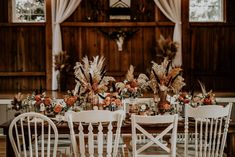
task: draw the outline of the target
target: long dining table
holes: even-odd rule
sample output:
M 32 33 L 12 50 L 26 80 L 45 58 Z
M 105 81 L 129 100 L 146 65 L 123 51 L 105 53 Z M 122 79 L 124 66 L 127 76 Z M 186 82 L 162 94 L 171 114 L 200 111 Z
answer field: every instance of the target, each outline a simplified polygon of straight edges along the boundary
M 235 121 L 231 121 L 230 124 L 228 131 L 227 139 L 226 143 L 227 142 L 225 150 L 227 157 L 235 157 Z M 9 126 L 11 122 L 11 120 L 0 125 L 0 128 L 3 128 L 3 134 L 6 135 L 6 147 L 7 153 L 6 151 L 7 157 L 13 157 L 14 155 L 13 149 L 10 142 L 8 134 Z M 61 134 L 69 134 L 69 129 L 67 123 L 68 122 L 60 121 L 61 122 L 55 121 L 55 123 L 58 129 L 60 135 Z M 127 134 L 131 135 L 131 124 L 129 120 L 127 122 L 126 119 L 123 123 L 121 131 L 121 134 Z M 151 132 L 155 132 L 164 128 L 164 126 L 160 125 L 147 125 L 146 124 L 145 129 Z M 178 125 L 178 133 L 183 133 L 184 131 L 184 122 L 183 120 L 179 120 Z

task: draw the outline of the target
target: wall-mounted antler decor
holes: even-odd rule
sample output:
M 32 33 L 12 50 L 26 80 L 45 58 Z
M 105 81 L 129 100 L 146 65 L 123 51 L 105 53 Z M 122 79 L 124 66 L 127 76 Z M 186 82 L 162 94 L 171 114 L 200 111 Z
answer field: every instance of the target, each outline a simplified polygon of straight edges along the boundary
M 102 29 L 99 29 L 100 32 L 110 39 L 115 41 L 118 47 L 118 51 L 122 51 L 123 50 L 123 46 L 124 42 L 125 41 L 129 39 L 137 32 L 138 32 L 138 29 L 132 30 L 126 30 L 118 29 L 114 31 L 108 32 Z

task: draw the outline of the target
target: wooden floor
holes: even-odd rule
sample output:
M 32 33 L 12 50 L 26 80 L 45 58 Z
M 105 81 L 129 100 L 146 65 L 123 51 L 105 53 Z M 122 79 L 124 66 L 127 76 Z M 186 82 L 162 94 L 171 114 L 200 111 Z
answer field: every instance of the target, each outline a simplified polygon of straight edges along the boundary
M 4 135 L 0 135 L 0 157 L 6 157 L 6 139 Z

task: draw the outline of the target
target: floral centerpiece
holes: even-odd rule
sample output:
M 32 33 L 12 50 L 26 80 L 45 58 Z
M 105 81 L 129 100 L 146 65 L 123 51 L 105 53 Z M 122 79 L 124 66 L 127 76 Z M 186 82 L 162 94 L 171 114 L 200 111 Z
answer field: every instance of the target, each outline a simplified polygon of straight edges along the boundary
M 15 116 L 19 115 L 21 113 L 27 112 L 31 110 L 31 106 L 28 102 L 27 104 L 27 100 L 21 92 L 20 92 L 16 94 L 15 94 L 12 101 L 10 102 L 12 103 L 7 106 L 8 108 L 8 110 L 12 110 L 16 111 Z
M 29 101 L 30 104 L 30 101 L 33 106 L 34 104 L 35 111 L 38 112 L 51 116 L 49 115 L 53 115 L 53 99 L 51 99 L 48 95 L 47 97 L 45 92 L 44 92 L 40 94 L 35 94 L 34 92 L 30 98 L 30 96 L 28 97 Z M 33 100 L 33 101 L 30 100 L 34 99 Z
M 175 100 L 180 104 L 178 105 L 182 105 L 181 106 L 186 104 L 190 104 L 192 99 L 192 95 L 186 92 L 181 92 L 178 94 L 174 95 Z
M 117 82 L 116 84 L 116 88 L 119 90 L 119 94 L 121 98 L 136 98 L 142 96 L 142 90 L 143 90 L 147 89 L 148 85 L 148 77 L 144 74 L 140 74 L 137 79 L 136 77 L 135 79 L 134 74 L 134 69 L 133 65 L 130 65 L 130 67 L 126 75 L 126 80 L 125 78 L 124 82 Z
M 94 105 L 99 103 L 99 99 L 98 95 L 100 95 L 108 90 L 107 84 L 108 85 L 110 81 L 114 81 L 116 80 L 112 77 L 106 76 L 105 77 L 106 71 L 104 64 L 103 66 L 105 58 L 103 57 L 95 56 L 97 57 L 93 57 L 93 60 L 88 61 L 88 57 L 84 57 L 81 62 L 77 62 L 75 68 L 74 66 L 75 72 L 75 79 L 76 83 L 75 90 L 75 94 L 76 94 L 82 97 L 86 103 L 86 105 L 92 105 L 91 108 L 93 108 L 93 104 Z
M 79 102 L 77 105 L 78 99 L 78 97 L 74 95 L 73 94 L 72 92 L 68 91 L 66 95 L 65 95 L 63 100 L 61 101 L 54 101 L 53 108 L 54 113 L 56 114 L 60 114 L 69 110 L 75 110 L 76 112 L 76 107 L 80 105 Z
M 212 105 L 216 104 L 215 94 L 214 94 L 211 89 L 209 92 L 207 92 L 204 84 L 199 81 L 198 81 L 200 85 L 202 91 L 203 92 L 198 94 L 194 96 L 193 97 L 192 106 L 193 106 L 197 107 L 195 106 L 208 105 Z
M 76 106 L 80 105 L 78 102 L 78 97 L 73 95 L 72 92 L 68 91 L 68 95 L 67 93 L 62 100 L 48 97 L 45 92 L 41 93 L 41 94 L 34 92 L 31 94 L 30 94 L 25 98 L 24 99 L 23 94 L 19 93 L 15 95 L 11 105 L 9 108 L 10 109 L 23 112 L 27 112 L 31 111 L 38 112 L 44 114 L 48 116 L 54 116 L 54 115 L 62 113 L 75 108 L 73 107 Z
M 122 107 L 122 102 L 118 94 L 116 93 L 110 93 L 106 95 L 102 103 L 102 109 L 107 109 L 113 111 L 114 111 Z
M 159 94 L 158 95 L 160 98 L 160 100 L 157 107 L 158 107 L 158 111 L 161 113 L 171 110 L 171 106 L 169 102 L 166 100 L 167 94 L 167 93 L 171 92 L 175 93 L 179 93 L 183 86 L 185 86 L 184 79 L 181 75 L 182 69 L 178 67 L 172 67 L 171 65 L 171 61 L 166 58 L 165 58 L 163 62 L 160 65 L 154 62 L 151 63 L 153 64 L 150 78 L 150 86 L 155 94 Z
M 15 95 L 12 102 L 11 101 L 11 106 L 10 104 L 9 109 L 12 109 L 18 111 L 23 110 L 27 107 L 23 105 L 22 102 L 24 99 L 24 95 L 23 94 L 19 92 L 20 93 L 16 94 Z
M 215 93 L 214 95 L 211 89 L 209 92 L 206 92 L 205 85 L 198 81 L 200 85 L 201 89 L 202 92 L 196 95 L 191 94 L 187 92 L 180 92 L 180 93 L 173 96 L 175 100 L 178 105 L 179 109 L 178 111 L 184 114 L 184 109 L 185 105 L 190 105 L 194 107 L 205 105 L 213 105 L 217 104 L 215 97 Z
M 175 108 L 175 113 L 177 113 L 183 116 L 184 116 L 185 112 L 184 113 L 185 109 L 185 105 L 190 105 L 192 101 L 192 95 L 190 93 L 183 91 L 185 92 L 179 92 L 179 93 L 174 95 L 173 97 L 173 101 L 175 102 L 172 102 L 176 105 Z
M 19 93 L 16 95 L 15 96 L 13 101 L 12 102 L 11 109 L 18 111 L 27 112 L 31 111 L 40 112 L 44 114 L 50 114 L 52 111 L 52 104 L 53 100 L 49 97 L 45 95 L 47 94 L 44 92 L 41 94 L 39 94 L 35 92 L 31 93 L 33 94 L 27 94 L 29 95 L 25 98 L 24 99 L 23 94 Z

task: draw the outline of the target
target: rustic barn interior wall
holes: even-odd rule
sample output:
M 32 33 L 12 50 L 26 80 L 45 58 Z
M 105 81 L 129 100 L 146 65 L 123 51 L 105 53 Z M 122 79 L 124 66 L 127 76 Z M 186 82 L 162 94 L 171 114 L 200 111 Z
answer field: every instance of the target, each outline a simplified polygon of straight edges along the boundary
M 61 28 L 63 43 L 63 49 L 68 52 L 71 57 L 71 64 L 74 65 L 76 61 L 80 61 L 85 56 L 91 57 L 98 55 L 103 55 L 106 59 L 107 74 L 113 76 L 118 80 L 123 79 L 130 64 L 135 65 L 135 74 L 150 72 L 151 60 L 160 61 L 157 57 L 158 51 L 157 44 L 160 34 L 166 37 L 172 37 L 174 27 L 174 23 L 170 22 L 155 5 L 153 0 L 131 0 L 131 20 L 109 20 L 109 0 L 84 0 L 77 9 L 66 21 L 61 24 Z M 227 19 L 224 23 L 188 23 L 188 0 L 182 0 L 182 9 L 183 63 L 184 75 L 187 85 L 186 89 L 199 88 L 195 85 L 198 79 L 205 83 L 206 87 L 215 91 L 235 91 L 235 86 L 234 82 L 235 78 L 235 38 L 235 15 L 232 11 L 235 7 L 230 5 L 231 1 L 226 0 L 226 7 L 225 11 Z M 51 74 L 49 68 L 51 68 L 51 58 L 49 57 L 52 53 L 50 40 L 51 28 L 50 22 L 35 24 L 36 23 L 19 24 L 10 22 L 10 8 L 7 0 L 4 0 L 0 2 L 0 20 L 0 56 L 1 60 L 0 65 L 0 91 L 10 91 L 33 90 L 41 88 L 50 90 L 51 82 L 50 83 Z M 136 31 L 129 39 L 124 42 L 123 51 L 118 51 L 115 41 L 104 35 L 101 31 L 110 32 L 120 30 L 131 32 Z M 73 69 L 66 75 L 66 89 L 73 89 L 75 84 L 74 80 Z M 51 0 L 46 1 L 47 6 L 51 7 Z

